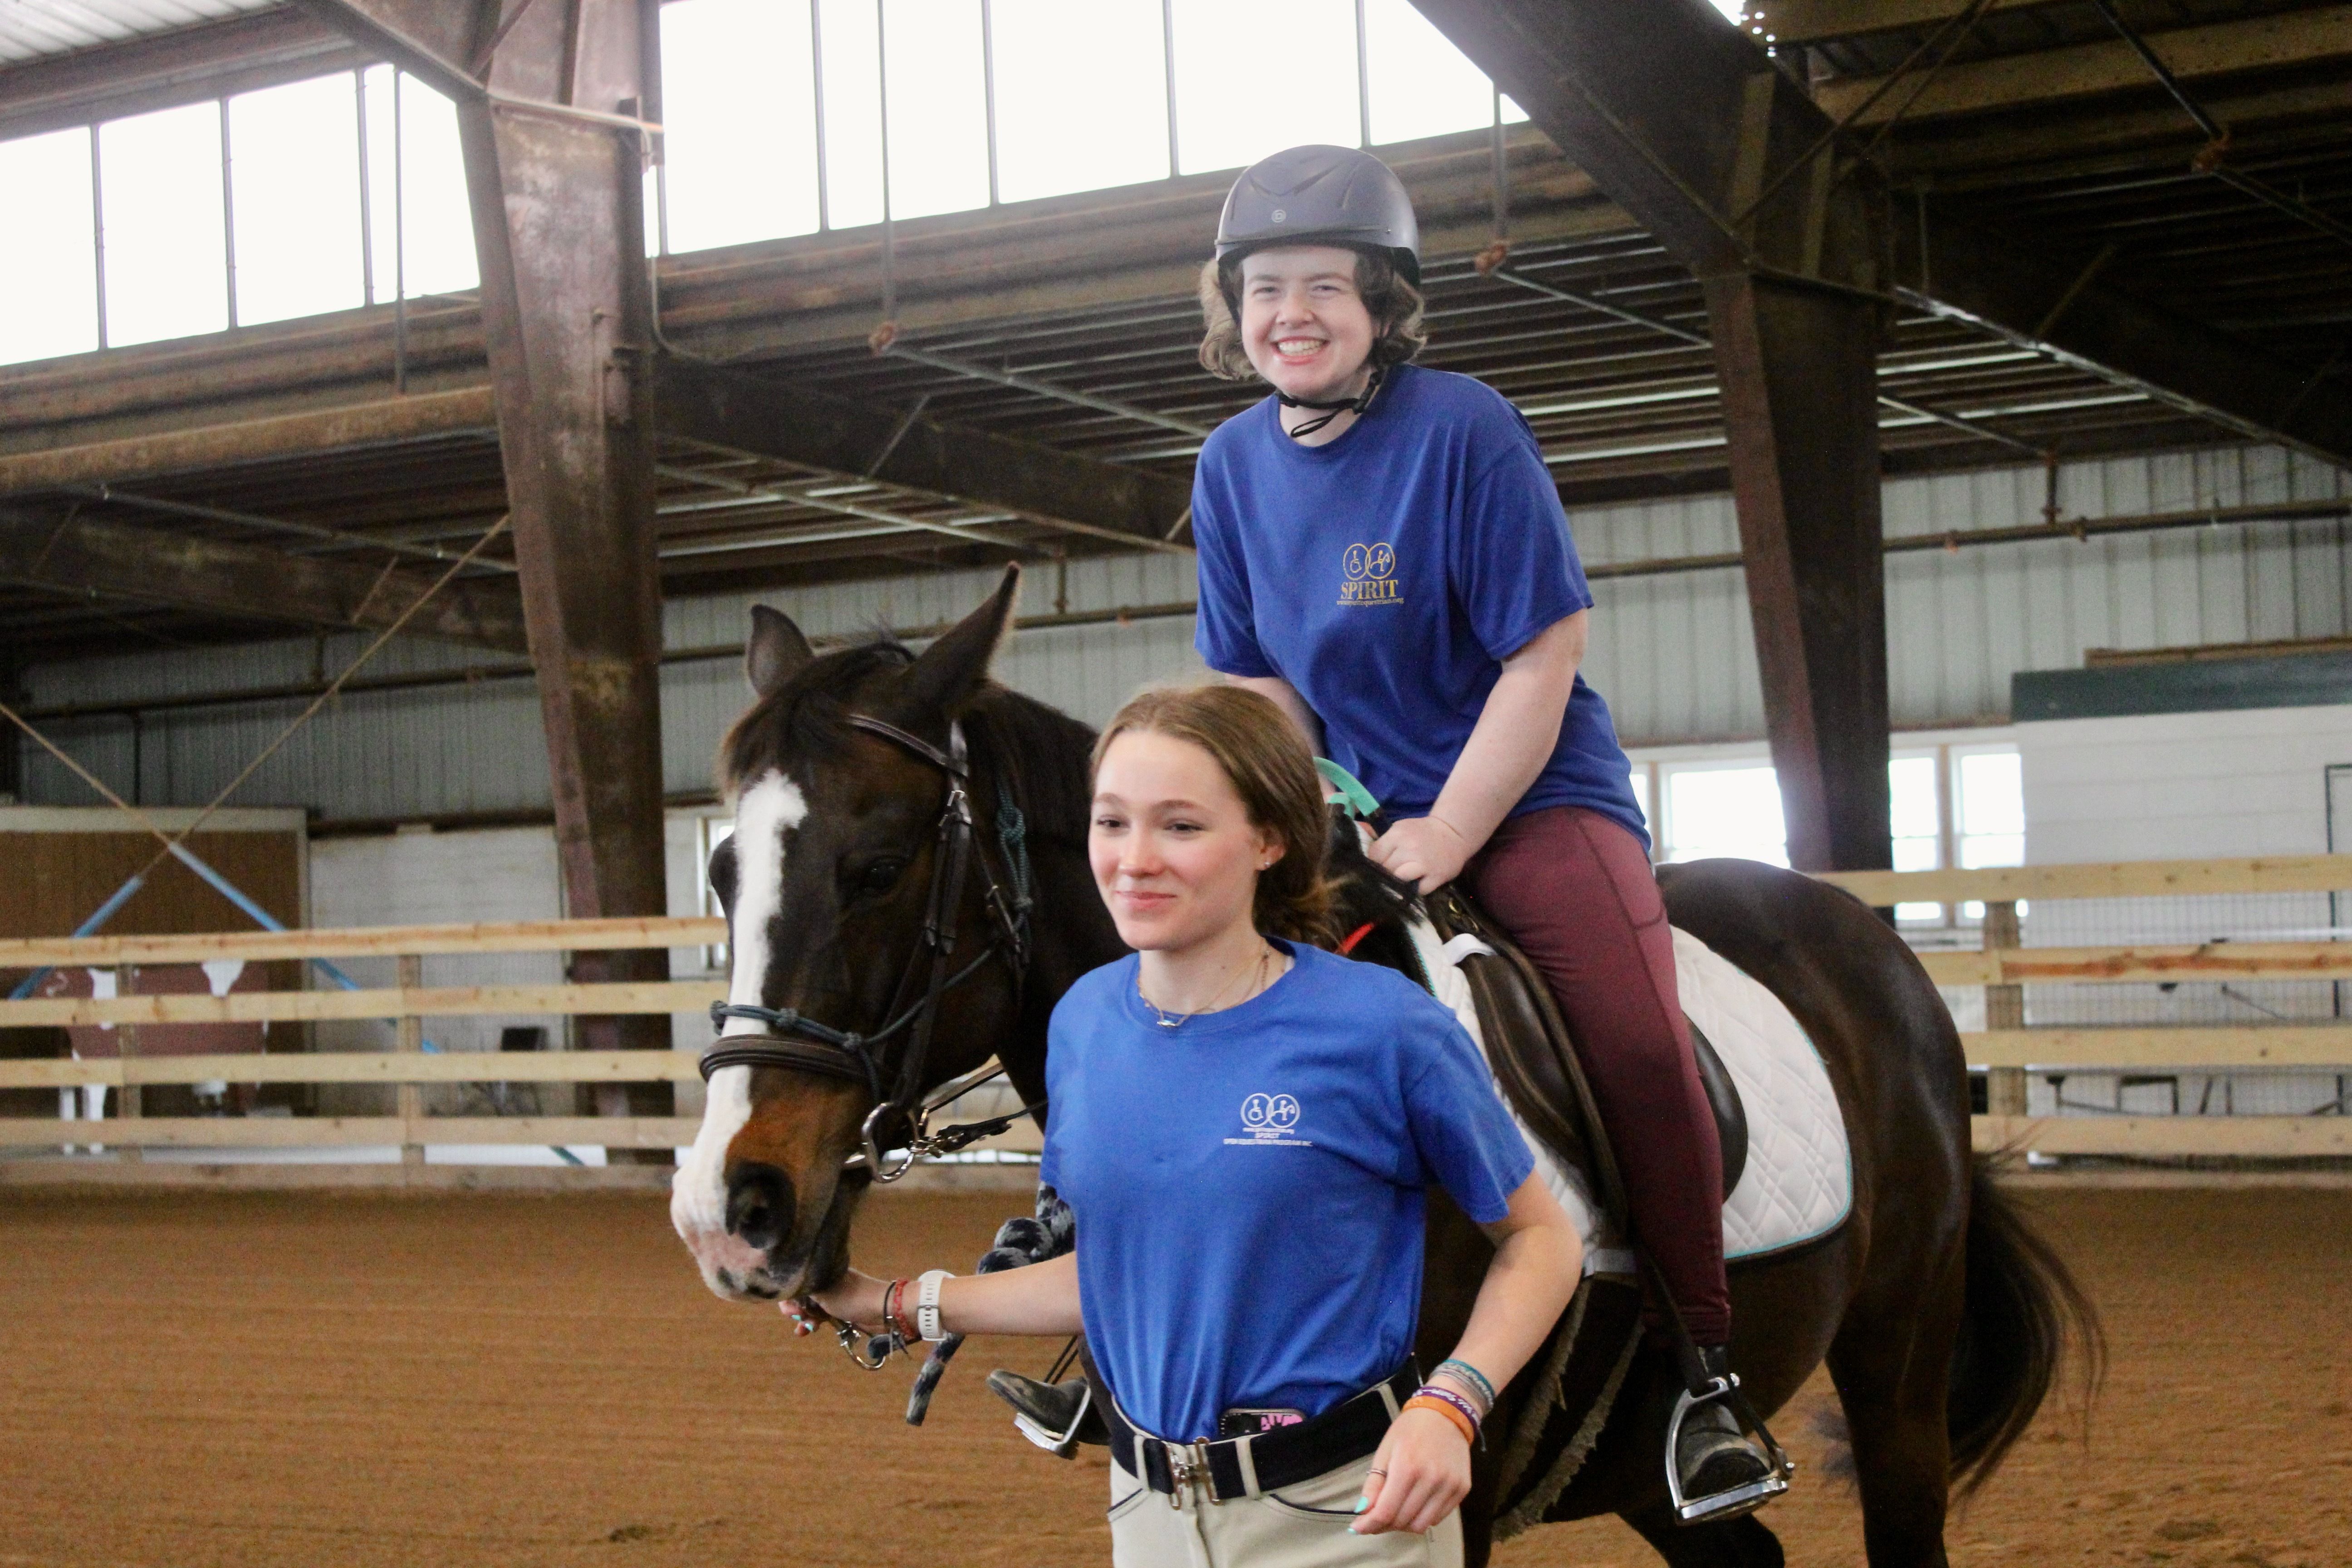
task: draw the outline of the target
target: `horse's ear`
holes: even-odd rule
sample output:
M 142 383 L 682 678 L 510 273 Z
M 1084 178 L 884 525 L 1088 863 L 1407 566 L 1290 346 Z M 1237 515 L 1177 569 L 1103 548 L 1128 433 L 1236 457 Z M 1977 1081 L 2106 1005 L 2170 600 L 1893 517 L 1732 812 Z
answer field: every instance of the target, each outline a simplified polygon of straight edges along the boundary
M 813 649 L 796 624 L 782 613 L 764 605 L 755 605 L 751 609 L 752 626 L 746 642 L 745 676 L 756 695 L 764 698 L 773 693 L 813 658 Z
M 1018 564 L 1008 564 L 999 588 L 990 598 L 931 644 L 909 669 L 903 693 L 920 710 L 951 715 L 960 710 L 987 676 L 993 657 L 1013 626 L 1021 574 Z

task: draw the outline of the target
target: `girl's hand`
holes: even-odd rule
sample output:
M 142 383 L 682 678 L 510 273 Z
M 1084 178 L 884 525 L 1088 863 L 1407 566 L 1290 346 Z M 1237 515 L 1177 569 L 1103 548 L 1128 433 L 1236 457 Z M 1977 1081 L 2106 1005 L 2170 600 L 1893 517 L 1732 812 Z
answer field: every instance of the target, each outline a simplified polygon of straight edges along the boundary
M 1472 1469 L 1469 1446 L 1447 1417 L 1425 1408 L 1404 1411 L 1391 1425 L 1372 1462 L 1372 1472 L 1365 1484 L 1366 1509 L 1350 1528 L 1361 1536 L 1398 1530 L 1425 1534 L 1454 1511 L 1471 1488 Z
M 831 1318 L 851 1324 L 867 1333 L 882 1332 L 885 1298 L 889 1283 L 850 1269 L 830 1289 L 806 1299 Z M 798 1302 L 786 1302 L 782 1305 L 788 1316 L 795 1313 Z
M 1414 884 L 1422 893 L 1431 893 L 1457 878 L 1473 851 L 1473 846 L 1451 826 L 1434 816 L 1397 821 L 1369 847 L 1370 858 L 1398 879 Z

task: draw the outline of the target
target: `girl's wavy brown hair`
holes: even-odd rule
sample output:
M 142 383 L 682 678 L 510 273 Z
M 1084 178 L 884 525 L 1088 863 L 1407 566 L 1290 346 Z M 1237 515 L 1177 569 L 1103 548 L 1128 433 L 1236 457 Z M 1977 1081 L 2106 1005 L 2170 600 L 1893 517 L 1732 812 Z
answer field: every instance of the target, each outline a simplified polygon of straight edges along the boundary
M 1093 752 L 1090 773 L 1097 772 L 1112 742 L 1125 732 L 1156 732 L 1196 745 L 1214 759 L 1241 798 L 1249 823 L 1273 837 L 1283 852 L 1256 879 L 1253 921 L 1262 932 L 1313 945 L 1328 946 L 1338 934 L 1333 923 L 1334 887 L 1327 874 L 1329 826 L 1322 784 L 1306 741 L 1274 701 L 1241 687 L 1220 684 L 1150 689 L 1129 700 L 1101 732 Z
M 1379 369 L 1412 361 L 1427 343 L 1423 294 L 1399 273 L 1389 258 L 1375 251 L 1358 248 L 1355 283 L 1374 323 L 1374 339 L 1368 363 Z M 1231 381 L 1248 380 L 1256 374 L 1244 352 L 1239 324 L 1242 258 L 1221 263 L 1213 259 L 1203 266 L 1199 281 L 1199 293 L 1206 331 L 1199 351 L 1200 363 L 1213 375 Z

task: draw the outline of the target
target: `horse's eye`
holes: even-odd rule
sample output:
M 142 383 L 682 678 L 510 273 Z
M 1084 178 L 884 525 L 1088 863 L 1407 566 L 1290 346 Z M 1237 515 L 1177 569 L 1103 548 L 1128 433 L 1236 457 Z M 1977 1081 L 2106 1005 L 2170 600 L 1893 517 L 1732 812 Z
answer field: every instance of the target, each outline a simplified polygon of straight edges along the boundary
M 886 893 L 895 886 L 906 868 L 906 861 L 895 858 L 886 858 L 870 863 L 856 878 L 856 886 L 859 891 L 871 894 Z

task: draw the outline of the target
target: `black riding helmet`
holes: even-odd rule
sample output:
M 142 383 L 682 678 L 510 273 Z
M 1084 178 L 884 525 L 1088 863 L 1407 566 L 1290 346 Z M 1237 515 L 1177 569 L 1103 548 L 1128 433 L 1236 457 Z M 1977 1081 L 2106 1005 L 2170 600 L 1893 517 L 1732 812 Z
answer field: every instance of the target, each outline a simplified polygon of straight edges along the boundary
M 1251 251 L 1276 245 L 1326 244 L 1381 252 L 1406 280 L 1418 288 L 1420 279 L 1418 227 L 1408 194 L 1396 174 L 1378 158 L 1359 150 L 1311 143 L 1273 154 L 1246 169 L 1231 190 L 1222 214 L 1214 255 L 1223 272 Z
M 1418 225 L 1407 192 L 1392 170 L 1368 152 L 1311 143 L 1277 153 L 1247 168 L 1233 187 L 1223 210 L 1214 253 L 1220 290 L 1236 321 L 1240 315 L 1238 276 L 1241 259 L 1254 250 L 1286 245 L 1332 245 L 1381 255 L 1405 281 L 1418 289 L 1420 280 Z M 1276 391 L 1284 405 L 1322 411 L 1322 417 L 1288 428 L 1290 437 L 1301 440 L 1329 425 L 1341 410 L 1361 416 L 1370 410 L 1385 380 L 1385 368 L 1376 369 L 1363 391 L 1353 398 L 1310 402 Z

